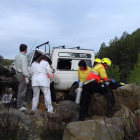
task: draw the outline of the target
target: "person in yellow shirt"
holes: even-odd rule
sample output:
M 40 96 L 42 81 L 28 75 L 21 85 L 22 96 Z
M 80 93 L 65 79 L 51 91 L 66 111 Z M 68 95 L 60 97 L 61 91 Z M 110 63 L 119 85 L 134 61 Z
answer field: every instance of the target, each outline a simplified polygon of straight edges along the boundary
M 107 94 L 108 92 L 108 88 L 107 84 L 101 82 L 102 80 L 106 82 L 110 82 L 115 83 L 115 80 L 113 79 L 108 78 L 107 74 L 106 73 L 106 69 L 110 67 L 108 66 L 111 66 L 111 63 L 110 59 L 106 58 L 103 58 L 100 64 L 96 65 L 90 72 L 88 76 L 86 82 L 85 80 L 85 85 L 83 87 L 82 95 L 80 104 L 81 108 L 80 111 L 79 120 L 82 121 L 87 117 L 88 113 L 88 109 L 90 102 L 90 97 L 91 97 L 90 95 L 96 92 L 106 95 L 109 95 Z M 114 108 L 115 106 L 115 101 L 113 93 L 112 92 L 111 99 L 112 97 L 111 103 L 113 106 Z M 120 108 L 121 107 L 117 108 L 116 107 L 116 111 L 118 109 L 119 110 Z
M 91 70 L 91 68 L 87 66 L 85 61 L 84 60 L 80 60 L 82 61 L 79 61 L 78 66 L 79 66 L 78 73 L 78 79 L 77 83 L 80 84 L 84 85 L 84 83 L 86 80 L 88 75 Z

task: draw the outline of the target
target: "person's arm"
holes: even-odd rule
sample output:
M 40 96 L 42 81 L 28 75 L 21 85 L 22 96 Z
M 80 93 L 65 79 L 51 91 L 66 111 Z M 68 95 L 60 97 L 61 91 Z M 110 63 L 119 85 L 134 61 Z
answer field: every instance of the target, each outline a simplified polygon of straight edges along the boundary
M 79 68 L 78 70 L 78 79 L 77 83 L 80 83 L 80 79 Z
M 29 79 L 28 76 L 29 78 L 28 67 L 27 57 L 25 56 L 24 55 L 21 59 L 22 67 L 22 71 L 25 78 L 25 83 L 28 84 L 29 83 Z
M 80 80 L 79 72 L 79 68 L 78 71 L 78 79 Z
M 27 57 L 25 56 L 24 55 L 21 59 L 22 67 L 22 71 L 25 78 L 27 78 L 29 75 L 28 70 L 28 66 Z
M 47 75 L 48 73 L 50 77 L 50 81 L 54 80 L 53 79 L 53 75 L 51 71 L 50 66 L 48 63 L 49 62 L 44 62 L 46 63 L 45 68 Z
M 105 80 L 104 81 L 108 82 L 112 82 L 112 79 L 108 78 Z
M 104 68 L 100 68 L 100 75 L 101 79 L 102 79 L 107 82 L 112 82 L 112 79 L 108 78 L 107 73 L 106 75 L 106 70 Z

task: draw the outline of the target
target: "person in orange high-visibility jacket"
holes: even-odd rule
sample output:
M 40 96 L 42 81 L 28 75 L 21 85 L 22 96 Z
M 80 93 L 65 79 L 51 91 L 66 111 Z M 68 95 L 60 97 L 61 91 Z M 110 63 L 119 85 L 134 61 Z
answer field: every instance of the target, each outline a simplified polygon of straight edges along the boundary
M 115 80 L 108 78 L 107 73 L 106 75 L 106 70 L 110 65 L 111 67 L 111 63 L 110 59 L 106 58 L 103 58 L 100 64 L 96 65 L 90 72 L 88 76 L 84 86 L 83 87 L 82 95 L 80 104 L 81 108 L 80 111 L 79 120 L 82 121 L 88 116 L 88 109 L 90 102 L 91 94 L 95 93 L 96 92 L 104 94 L 107 94 L 108 90 L 108 88 L 106 84 L 101 82 L 102 81 L 110 82 L 115 83 Z M 112 95 L 112 104 L 115 105 L 114 95 Z

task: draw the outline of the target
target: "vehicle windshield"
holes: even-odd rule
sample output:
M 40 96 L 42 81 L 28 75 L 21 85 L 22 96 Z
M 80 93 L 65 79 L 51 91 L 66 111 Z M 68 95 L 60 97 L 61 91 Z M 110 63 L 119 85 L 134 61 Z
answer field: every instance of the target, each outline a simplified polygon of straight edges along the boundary
M 34 53 L 34 51 L 30 52 L 27 56 L 28 66 L 29 66 Z
M 46 53 L 39 50 L 36 50 L 31 52 L 27 55 L 28 66 L 30 66 L 33 62 L 37 60 L 37 57 L 38 59 L 41 55 L 45 55 L 49 58 L 51 57 L 47 54 L 49 53 L 44 54 Z

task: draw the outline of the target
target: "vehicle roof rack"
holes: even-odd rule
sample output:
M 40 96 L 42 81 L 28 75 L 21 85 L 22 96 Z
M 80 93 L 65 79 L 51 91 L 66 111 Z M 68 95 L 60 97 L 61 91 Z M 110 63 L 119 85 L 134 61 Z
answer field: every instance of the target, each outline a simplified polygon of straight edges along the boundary
M 51 48 L 53 49 L 61 48 L 65 49 L 65 45 L 61 46 Z
M 46 42 L 38 46 L 35 47 L 39 49 L 41 46 L 45 45 L 45 53 L 46 51 L 46 44 L 49 45 L 49 55 L 50 53 L 50 46 L 49 41 Z
M 74 48 L 80 49 L 80 46 L 76 46 L 78 47 L 67 48 L 70 49 L 76 49 Z

